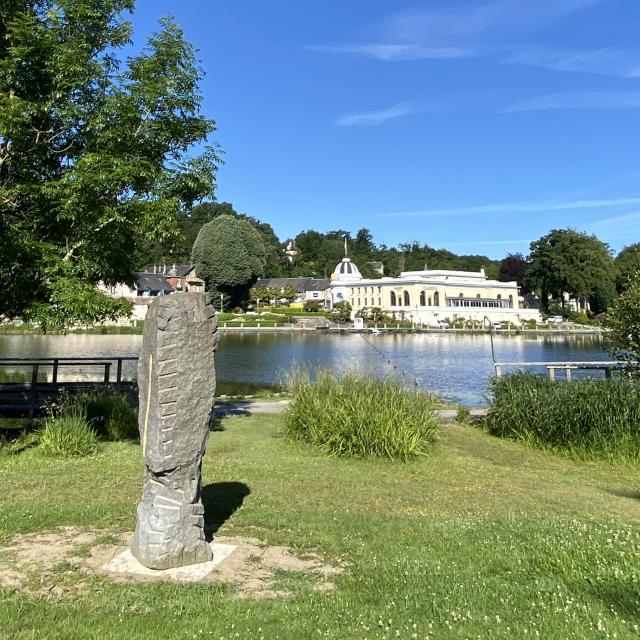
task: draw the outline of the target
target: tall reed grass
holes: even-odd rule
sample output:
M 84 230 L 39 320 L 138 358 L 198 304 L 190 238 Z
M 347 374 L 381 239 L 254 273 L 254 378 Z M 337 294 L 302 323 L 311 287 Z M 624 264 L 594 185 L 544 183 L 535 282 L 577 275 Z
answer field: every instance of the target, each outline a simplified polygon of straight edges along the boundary
M 98 450 L 98 438 L 95 432 L 89 425 L 85 417 L 80 414 L 69 414 L 47 419 L 44 427 L 40 434 L 39 441 L 40 451 L 45 455 L 55 457 L 81 457 L 95 454 Z
M 548 448 L 582 458 L 599 458 L 636 460 L 640 458 L 640 384 L 623 378 L 608 380 L 595 380 L 589 379 L 570 382 L 554 382 L 541 375 L 520 372 L 505 376 L 492 382 L 493 399 L 486 422 L 489 432 L 495 435 L 515 439 L 540 448 Z
M 335 456 L 352 457 L 383 457 L 405 461 L 415 456 L 425 454 L 437 436 L 438 422 L 434 409 L 439 401 L 432 394 L 412 392 L 391 379 L 380 380 L 354 373 L 339 375 L 329 371 L 321 371 L 313 382 L 307 372 L 297 371 L 290 379 L 288 385 L 291 402 L 284 419 L 285 433 L 294 440 L 312 444 Z

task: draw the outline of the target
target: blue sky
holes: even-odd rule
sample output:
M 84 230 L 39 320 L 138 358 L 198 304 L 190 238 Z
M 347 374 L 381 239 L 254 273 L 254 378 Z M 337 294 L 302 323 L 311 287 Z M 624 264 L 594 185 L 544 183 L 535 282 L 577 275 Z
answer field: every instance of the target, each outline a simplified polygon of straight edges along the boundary
M 282 240 L 310 227 L 320 230 L 370 228 L 377 242 L 390 245 L 415 240 L 459 253 L 482 253 L 498 259 L 509 252 L 528 252 L 528 244 L 553 228 L 570 227 L 598 235 L 615 251 L 640 239 L 640 3 L 636 0 L 435 0 L 403 4 L 397 0 L 245 0 L 238 2 L 215 0 L 138 0 L 134 21 L 138 43 L 156 28 L 158 17 L 172 13 L 196 47 L 207 75 L 202 87 L 205 113 L 217 121 L 216 140 L 224 147 L 226 164 L 219 173 L 218 200 L 231 202 L 240 210 L 272 224 Z

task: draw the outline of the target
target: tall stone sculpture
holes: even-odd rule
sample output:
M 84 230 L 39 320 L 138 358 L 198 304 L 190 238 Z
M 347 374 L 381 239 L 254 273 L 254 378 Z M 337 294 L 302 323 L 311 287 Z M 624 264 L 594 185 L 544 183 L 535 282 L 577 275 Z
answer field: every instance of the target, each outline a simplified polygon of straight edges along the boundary
M 207 439 L 215 391 L 214 352 L 217 340 L 216 323 L 213 310 L 202 293 L 182 293 L 156 299 L 150 304 L 145 321 L 143 343 L 138 366 L 139 406 L 139 428 L 145 464 L 143 497 L 138 507 L 136 528 L 131 544 L 131 553 L 144 566 L 154 569 L 167 569 L 211 560 L 212 553 L 204 534 L 204 511 L 201 499 L 201 464 Z

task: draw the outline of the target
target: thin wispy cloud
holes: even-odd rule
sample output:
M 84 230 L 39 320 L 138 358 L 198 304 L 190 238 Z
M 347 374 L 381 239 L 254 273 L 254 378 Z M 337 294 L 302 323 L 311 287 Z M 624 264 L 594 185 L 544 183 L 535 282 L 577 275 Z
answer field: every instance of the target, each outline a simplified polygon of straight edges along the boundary
M 561 92 L 537 97 L 510 105 L 499 112 L 504 113 L 513 113 L 527 111 L 556 110 L 597 109 L 640 109 L 640 92 Z
M 372 43 L 370 44 L 358 44 L 327 46 L 306 46 L 305 50 L 312 51 L 341 54 L 353 54 L 390 62 L 416 60 L 438 60 L 464 58 L 473 55 L 473 51 L 467 48 L 457 47 L 429 47 L 417 44 L 396 44 Z
M 344 115 L 339 118 L 336 123 L 339 126 L 375 126 L 380 125 L 388 121 L 400 118 L 417 112 L 415 105 L 408 103 L 402 103 L 388 108 L 379 110 L 358 112 Z
M 438 42 L 444 39 L 467 39 L 480 35 L 499 35 L 506 33 L 511 37 L 517 33 L 529 33 L 574 13 L 603 3 L 608 0 L 494 0 L 484 3 L 470 2 L 462 8 L 451 11 L 436 11 L 418 8 L 400 11 L 385 21 L 384 30 L 398 40 L 423 42 L 428 41 Z
M 606 241 L 621 241 L 628 244 L 637 239 L 640 232 L 640 212 L 636 211 L 634 212 L 611 216 L 596 220 L 587 225 L 587 230 L 595 234 Z
M 540 29 L 578 12 L 603 4 L 609 0 L 494 0 L 483 3 L 470 3 L 456 10 L 442 11 L 417 8 L 400 11 L 386 18 L 378 30 L 379 42 L 354 43 L 326 46 L 308 46 L 307 50 L 329 53 L 357 55 L 388 62 L 399 62 L 415 60 L 456 60 L 466 58 L 482 58 L 506 65 L 528 66 L 556 71 L 607 75 L 628 78 L 640 77 L 640 51 L 616 47 L 602 47 L 591 49 L 575 49 L 520 43 L 509 44 L 509 40 L 527 38 Z
M 640 212 L 636 212 L 632 213 L 628 213 L 623 215 L 618 215 L 597 220 L 591 223 L 591 227 L 598 227 L 607 226 L 612 224 L 616 224 L 638 220 L 640 221 Z
M 634 50 L 609 47 L 600 48 L 591 50 L 581 50 L 523 45 L 516 47 L 512 47 L 510 52 L 499 61 L 503 64 L 519 65 L 543 68 L 556 71 L 574 72 L 618 76 L 626 78 L 640 78 L 640 53 Z
M 463 207 L 417 211 L 397 212 L 382 214 L 376 217 L 392 218 L 443 217 L 482 214 L 547 213 L 577 210 L 606 209 L 623 206 L 640 205 L 640 197 L 632 198 L 603 199 L 560 201 L 522 202 L 515 202 L 493 203 Z

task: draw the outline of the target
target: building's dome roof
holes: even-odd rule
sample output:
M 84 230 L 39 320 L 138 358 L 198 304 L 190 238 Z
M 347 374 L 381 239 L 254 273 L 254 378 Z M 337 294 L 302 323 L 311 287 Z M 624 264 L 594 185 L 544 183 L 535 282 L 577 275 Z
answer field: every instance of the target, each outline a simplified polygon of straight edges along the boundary
M 333 272 L 331 278 L 332 281 L 346 281 L 361 280 L 362 276 L 357 267 L 348 257 L 345 257 L 336 267 Z

